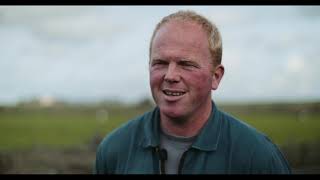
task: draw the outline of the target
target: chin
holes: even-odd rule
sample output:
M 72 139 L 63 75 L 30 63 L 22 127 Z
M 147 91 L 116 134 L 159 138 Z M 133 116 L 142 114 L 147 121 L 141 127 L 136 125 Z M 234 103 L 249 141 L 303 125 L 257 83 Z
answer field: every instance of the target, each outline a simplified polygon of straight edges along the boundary
M 179 108 L 175 108 L 166 106 L 160 106 L 160 108 L 159 106 L 160 110 L 162 113 L 163 114 L 171 118 L 179 118 L 183 117 L 185 113 L 180 109 Z

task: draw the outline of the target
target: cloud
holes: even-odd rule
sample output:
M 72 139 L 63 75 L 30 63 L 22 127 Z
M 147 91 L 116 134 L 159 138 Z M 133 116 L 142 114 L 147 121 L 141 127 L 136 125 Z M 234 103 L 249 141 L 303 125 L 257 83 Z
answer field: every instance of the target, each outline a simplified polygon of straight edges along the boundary
M 219 88 L 214 94 L 214 99 L 225 100 L 256 100 L 276 98 L 291 99 L 310 97 L 320 97 L 319 91 L 320 87 L 317 56 L 319 57 L 317 46 L 320 37 L 316 36 L 320 24 L 317 19 L 311 19 L 296 18 L 296 12 L 291 7 L 214 7 L 210 6 L 130 7 L 123 6 L 119 7 L 29 7 L 0 7 L 0 47 L 2 51 L 0 57 L 0 102 L 8 102 L 17 101 L 23 97 L 41 96 L 45 95 L 75 100 L 97 100 L 105 98 L 118 98 L 125 101 L 134 101 L 144 96 L 150 96 L 148 66 L 148 49 L 150 37 L 156 23 L 164 16 L 179 9 L 193 9 L 213 19 L 219 27 L 222 34 L 224 50 L 222 63 L 225 65 L 226 71 Z
M 305 64 L 304 66 L 304 61 L 302 57 L 298 55 L 294 54 L 292 54 L 287 60 L 286 71 L 288 71 L 290 73 L 301 73 L 306 70 L 304 68 Z
M 130 30 L 125 24 L 121 25 L 113 19 L 117 17 L 107 11 L 100 11 L 101 8 L 97 7 L 63 7 L 57 6 L 49 7 L 45 7 L 2 7 L 0 11 L 3 17 L 2 20 L 5 25 L 14 27 L 17 26 L 30 31 L 40 38 L 44 39 L 53 40 L 76 41 L 93 41 L 97 39 L 110 40 L 108 39 L 123 31 Z

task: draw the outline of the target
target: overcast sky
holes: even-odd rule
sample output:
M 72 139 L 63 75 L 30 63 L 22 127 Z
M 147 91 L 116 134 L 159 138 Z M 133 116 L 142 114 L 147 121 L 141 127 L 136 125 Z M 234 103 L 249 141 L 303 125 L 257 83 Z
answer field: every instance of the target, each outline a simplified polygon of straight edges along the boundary
M 320 7 L 296 6 L 161 6 L 64 6 L 51 7 L 39 6 L 11 6 L 0 6 L 0 104 L 13 104 L 19 101 L 34 97 L 48 96 L 71 101 L 97 101 L 107 99 L 114 99 L 129 102 L 134 102 L 146 97 L 151 97 L 149 85 L 148 60 L 149 41 L 153 30 L 157 22 L 164 16 L 181 9 L 191 9 L 207 17 L 216 23 L 222 35 L 223 43 L 223 57 L 222 62 L 225 67 L 225 74 L 218 90 L 213 92 L 213 99 L 220 101 L 277 101 L 320 100 L 320 59 L 319 43 L 320 39 Z

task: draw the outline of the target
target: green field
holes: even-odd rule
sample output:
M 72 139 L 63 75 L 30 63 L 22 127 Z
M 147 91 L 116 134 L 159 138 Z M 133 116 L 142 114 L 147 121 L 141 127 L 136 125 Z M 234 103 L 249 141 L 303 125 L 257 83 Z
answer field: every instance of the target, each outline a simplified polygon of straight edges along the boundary
M 96 135 L 104 135 L 130 118 L 135 117 L 131 110 L 126 113 L 121 113 L 116 111 L 106 114 L 107 111 L 102 109 L 88 108 L 67 108 L 65 109 L 9 109 L 0 113 L 0 150 L 28 149 L 36 146 L 57 147 L 57 148 L 75 146 L 87 143 Z
M 138 107 L 112 108 L 96 107 L 70 107 L 66 108 L 53 108 L 49 109 L 43 108 L 9 108 L 0 110 L 0 150 L 7 150 L 31 148 L 37 146 L 62 147 L 66 147 L 88 143 L 96 135 L 103 136 L 129 119 L 141 114 L 146 110 L 152 109 L 149 107 L 142 108 Z M 268 135 L 276 144 L 283 145 L 287 143 L 306 143 L 320 141 L 320 112 L 314 112 L 299 114 L 283 111 L 285 112 L 261 111 L 257 110 L 248 112 L 236 111 L 231 110 L 230 114 L 244 120 L 246 122 L 257 129 Z
M 144 112 L 152 109 L 152 105 L 147 103 L 137 105 L 115 105 L 107 106 L 103 105 L 89 106 L 60 106 L 47 108 L 35 107 L 19 107 L 0 107 L 0 173 L 92 173 L 92 164 L 95 159 L 96 146 L 105 135 L 128 120 L 140 115 Z M 320 140 L 320 103 L 315 104 L 272 105 L 237 105 L 217 106 L 222 110 L 246 122 L 267 135 L 281 148 L 284 154 L 293 168 L 295 173 L 320 173 Z
M 242 114 L 240 113 L 233 116 L 238 117 L 257 129 L 263 132 L 277 144 L 282 145 L 289 143 L 299 144 L 304 143 L 312 143 L 320 140 L 320 113 L 311 113 L 305 115 L 298 120 L 295 114 L 288 112 L 275 112 L 271 113 L 265 112 L 264 113 L 260 112 L 253 112 L 249 114 Z

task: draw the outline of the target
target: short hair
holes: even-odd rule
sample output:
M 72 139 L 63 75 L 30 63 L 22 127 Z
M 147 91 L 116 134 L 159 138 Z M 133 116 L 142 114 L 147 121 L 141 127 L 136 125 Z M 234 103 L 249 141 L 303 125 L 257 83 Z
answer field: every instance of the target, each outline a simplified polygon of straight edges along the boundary
M 186 21 L 195 22 L 200 25 L 205 31 L 207 33 L 209 45 L 209 50 L 212 57 L 212 62 L 213 68 L 217 65 L 221 64 L 222 56 L 222 39 L 219 31 L 215 24 L 209 21 L 208 19 L 201 15 L 196 13 L 196 12 L 189 10 L 181 10 L 179 11 L 171 14 L 163 18 L 157 25 L 153 32 L 150 43 L 149 48 L 149 58 L 151 61 L 151 54 L 152 44 L 155 36 L 158 30 L 165 24 L 172 20 L 179 20 Z

